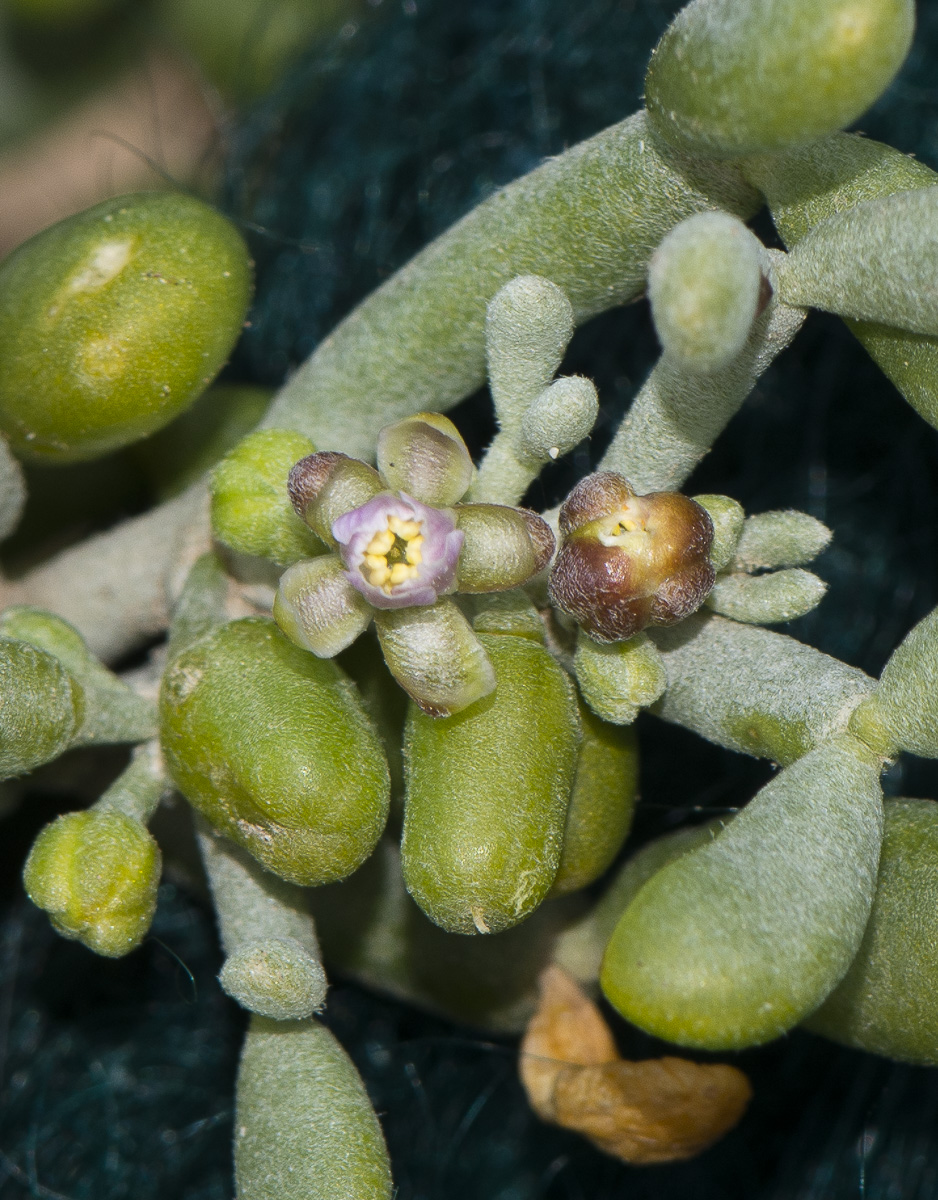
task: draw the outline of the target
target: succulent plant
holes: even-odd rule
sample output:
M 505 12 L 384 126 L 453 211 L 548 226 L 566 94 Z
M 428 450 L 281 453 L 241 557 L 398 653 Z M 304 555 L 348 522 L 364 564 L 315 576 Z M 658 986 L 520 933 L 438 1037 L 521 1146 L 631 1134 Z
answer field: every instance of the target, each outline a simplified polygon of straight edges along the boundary
M 773 629 L 820 604 L 826 585 L 808 568 L 832 537 L 821 521 L 792 509 L 747 515 L 733 497 L 680 490 L 812 307 L 841 315 L 915 409 L 938 427 L 937 174 L 889 147 L 843 132 L 890 83 L 911 44 L 911 0 L 690 0 L 653 51 L 642 110 L 491 195 L 361 303 L 277 392 L 256 429 L 232 446 L 224 429 L 204 442 L 215 467 L 151 510 L 35 565 L 0 591 L 0 768 L 13 780 L 81 745 L 136 746 L 126 771 L 89 811 L 63 815 L 39 834 L 24 870 L 25 889 L 61 932 L 108 956 L 139 945 L 152 916 L 161 856 L 146 824 L 174 790 L 190 803 L 226 957 L 220 985 L 253 1015 L 239 1074 L 235 1148 L 238 1195 L 245 1200 L 390 1197 L 393 1184 L 379 1125 L 353 1065 L 318 1016 L 327 996 L 315 921 L 336 968 L 417 1004 L 502 1030 L 519 1028 L 534 1009 L 539 972 L 564 965 L 637 1027 L 679 1045 L 726 1051 L 770 1041 L 803 1022 L 835 1039 L 901 1060 L 936 1065 L 934 863 L 938 808 L 928 801 L 882 801 L 881 774 L 901 753 L 938 758 L 938 617 L 930 613 L 896 647 L 879 680 Z M 151 438 L 211 384 L 243 323 L 252 269 L 241 236 L 210 207 L 178 194 L 142 194 L 108 202 L 39 234 L 0 267 L 0 529 L 14 531 L 25 500 L 20 458 L 64 463 Z M 642 709 L 730 749 L 770 760 L 781 769 L 733 819 L 644 848 L 587 904 L 627 837 L 636 795 L 636 717 Z M 557 509 L 539 514 L 521 505 L 544 466 L 574 450 L 593 429 L 599 400 L 590 379 L 557 375 L 577 323 L 647 293 L 662 353 L 600 461 Z M 448 411 L 487 379 L 498 431 L 476 465 Z M 746 223 L 766 204 L 786 250 L 768 249 Z M 144 669 L 117 675 L 106 666 L 158 636 Z

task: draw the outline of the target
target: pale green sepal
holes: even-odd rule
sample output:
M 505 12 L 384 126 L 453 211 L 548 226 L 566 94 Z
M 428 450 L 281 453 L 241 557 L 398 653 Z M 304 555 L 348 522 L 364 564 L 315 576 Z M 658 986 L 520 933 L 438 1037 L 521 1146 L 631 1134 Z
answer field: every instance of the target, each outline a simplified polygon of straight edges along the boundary
M 789 304 L 819 308 L 859 320 L 875 322 L 930 336 L 938 336 L 938 247 L 932 233 L 938 218 L 938 190 L 929 186 L 865 202 L 824 220 L 793 247 L 778 273 L 779 294 Z
M 298 460 L 314 452 L 315 448 L 307 438 L 286 429 L 264 429 L 248 435 L 215 467 L 210 478 L 212 530 L 217 539 L 237 552 L 271 559 L 282 566 L 322 552 L 323 545 L 294 511 L 287 489 L 287 481 L 291 469 Z
M 745 521 L 734 555 L 734 567 L 740 570 L 749 571 L 769 568 L 802 566 L 812 561 L 829 545 L 833 535 L 828 527 L 811 515 L 795 510 L 774 510 L 753 515 Z
M 618 923 L 603 962 L 601 985 L 609 1001 L 629 1020 L 654 1035 L 679 1044 L 715 1050 L 758 1044 L 779 1036 L 817 1008 L 844 975 L 859 946 L 873 901 L 882 832 L 881 763 L 855 739 L 845 736 L 815 750 L 774 777 L 711 843 L 691 852 L 659 871 L 641 888 Z
M 938 757 L 938 609 L 934 609 L 908 633 L 887 662 L 870 705 L 870 711 L 896 747 L 927 758 Z
M 709 373 L 721 369 L 742 351 L 755 318 L 763 286 L 762 245 L 741 220 L 727 213 L 711 212 L 692 215 L 668 232 L 649 263 L 649 299 L 656 329 L 664 351 L 682 369 L 696 373 Z
M 401 491 L 422 503 L 438 507 L 448 507 L 462 498 L 471 483 L 474 469 L 470 455 L 457 429 L 447 417 L 433 413 L 421 413 L 385 427 L 379 432 L 377 447 L 377 467 L 384 480 L 392 490 Z
M 280 1021 L 301 1019 L 311 1016 L 324 1006 L 327 987 L 325 973 L 321 965 L 295 938 L 271 938 L 247 943 L 228 956 L 218 977 L 222 990 L 248 1011 Z
M 912 0 L 759 0 L 692 0 L 676 16 L 653 52 L 645 82 L 646 103 L 655 128 L 674 145 L 717 157 L 750 154 L 812 142 L 852 123 L 882 94 L 901 66 L 912 39 L 915 9 Z
M 550 896 L 563 896 L 584 888 L 602 875 L 615 859 L 630 829 L 637 796 L 639 759 L 637 738 L 634 729 L 601 721 L 581 702 L 579 709 L 582 736 L 566 819 L 560 863 L 551 888 Z
M 21 775 L 59 756 L 71 746 L 84 718 L 85 700 L 82 687 L 66 669 L 57 657 L 23 641 L 0 636 L 0 780 Z
M 459 505 L 453 510 L 458 528 L 465 535 L 457 566 L 457 586 L 459 591 L 473 593 L 507 590 L 526 582 L 534 574 L 538 564 L 538 549 L 532 541 L 527 520 L 516 508 L 503 505 L 478 503 Z
M 306 506 L 305 521 L 314 532 L 328 545 L 335 548 L 338 544 L 332 534 L 332 525 L 339 517 L 356 508 L 363 506 L 380 493 L 386 491 L 386 486 L 374 468 L 357 459 L 344 456 L 338 457 L 314 499 Z
M 66 938 L 79 940 L 91 950 L 108 957 L 120 957 L 137 947 L 149 929 L 155 909 L 161 869 L 160 849 L 143 824 L 122 812 L 93 810 L 62 815 L 40 832 L 31 850 L 23 872 L 24 887 L 33 903 L 48 912 L 55 928 Z
M 731 573 L 718 578 L 705 602 L 708 607 L 725 616 L 744 623 L 766 625 L 781 623 L 796 619 L 813 610 L 823 599 L 828 585 L 815 574 L 800 568 L 789 568 L 756 576 L 743 573 Z
M 297 645 L 323 658 L 331 658 L 350 645 L 371 622 L 373 611 L 362 595 L 348 582 L 342 561 L 331 555 L 297 562 L 281 576 L 273 607 L 273 616 L 282 631 Z
M 402 850 L 403 873 L 407 889 L 430 919 L 451 933 L 496 934 L 528 918 L 547 895 L 559 865 L 565 821 L 581 735 L 575 693 L 570 679 L 545 648 L 530 639 L 499 635 L 480 635 L 499 682 L 493 693 L 453 717 L 435 721 L 412 706 L 405 733 L 406 795 Z
M 875 897 L 861 946 L 844 979 L 806 1023 L 809 1028 L 842 1043 L 893 1059 L 928 1066 L 938 1066 L 938 825 L 938 804 L 931 800 L 888 799 L 884 806 L 884 835 Z
M 492 692 L 496 685 L 495 674 L 488 656 L 465 618 L 452 600 L 443 598 L 433 605 L 375 612 L 375 624 L 388 667 L 398 682 L 424 711 L 433 716 L 446 716 L 460 711 Z
M 121 681 L 94 656 L 77 630 L 62 618 L 43 610 L 27 606 L 17 606 L 6 610 L 0 617 L 0 635 L 27 642 L 54 656 L 81 688 L 84 696 L 84 707 L 81 725 L 74 733 L 73 745 L 106 743 L 138 742 L 154 737 L 157 731 L 157 717 L 155 705 Z
M 331 1032 L 316 1020 L 281 1022 L 257 1016 L 251 1020 L 238 1072 L 234 1143 L 235 1175 L 238 1200 L 391 1200 L 393 1191 L 390 1166 L 380 1125 L 355 1067 Z
M 582 694 L 593 711 L 600 717 L 615 724 L 631 724 L 641 709 L 655 703 L 661 696 L 667 684 L 667 674 L 659 651 L 644 632 L 628 640 L 607 644 L 598 644 L 581 631 L 577 641 L 574 669 Z
M 530 406 L 521 420 L 519 430 L 519 448 L 522 455 L 544 463 L 559 458 L 575 448 L 591 431 L 598 415 L 599 407 L 597 391 L 592 381 L 581 376 L 570 376 L 555 380 Z
M 710 553 L 710 561 L 717 572 L 723 570 L 732 560 L 745 523 L 745 510 L 735 499 L 719 494 L 705 494 L 692 497 L 695 502 L 701 505 L 710 515 L 713 526 L 713 540 Z
M 500 427 L 516 429 L 528 409 L 548 386 L 559 367 L 574 330 L 574 311 L 564 291 L 549 280 L 535 275 L 520 275 L 501 287 L 487 306 L 485 328 L 486 351 L 489 383 Z

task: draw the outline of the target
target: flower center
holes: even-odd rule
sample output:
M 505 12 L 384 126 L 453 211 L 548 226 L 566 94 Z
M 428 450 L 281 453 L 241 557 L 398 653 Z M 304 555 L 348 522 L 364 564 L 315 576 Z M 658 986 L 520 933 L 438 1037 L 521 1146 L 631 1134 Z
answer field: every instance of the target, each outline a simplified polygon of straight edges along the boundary
M 597 533 L 599 541 L 606 546 L 619 546 L 635 548 L 638 540 L 647 534 L 645 520 L 636 507 L 626 504 L 616 513 L 597 522 L 599 526 Z
M 421 546 L 424 541 L 421 520 L 404 520 L 394 514 L 387 517 L 387 527 L 374 535 L 365 549 L 361 571 L 368 583 L 391 595 L 393 588 L 404 582 L 417 576 L 422 559 Z

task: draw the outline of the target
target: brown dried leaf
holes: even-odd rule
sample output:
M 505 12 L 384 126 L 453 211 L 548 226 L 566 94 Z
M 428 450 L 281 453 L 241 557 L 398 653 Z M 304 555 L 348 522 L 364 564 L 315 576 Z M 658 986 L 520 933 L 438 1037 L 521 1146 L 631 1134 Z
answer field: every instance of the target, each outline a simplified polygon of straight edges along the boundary
M 739 1121 L 752 1095 L 747 1077 L 736 1068 L 722 1064 L 698 1064 L 675 1057 L 631 1063 L 620 1059 L 611 1033 L 599 1011 L 569 975 L 553 964 L 542 973 L 539 1005 L 521 1044 L 520 1077 L 533 1108 L 542 1119 L 586 1136 L 602 1150 L 628 1162 L 645 1164 L 690 1158 L 716 1141 Z

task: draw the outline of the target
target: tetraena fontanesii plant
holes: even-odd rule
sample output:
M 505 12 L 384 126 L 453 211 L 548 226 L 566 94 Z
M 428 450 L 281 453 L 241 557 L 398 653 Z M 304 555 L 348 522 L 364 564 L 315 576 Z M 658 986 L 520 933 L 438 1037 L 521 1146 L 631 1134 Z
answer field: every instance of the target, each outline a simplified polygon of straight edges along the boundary
M 0 767 L 13 780 L 83 744 L 135 745 L 129 768 L 89 811 L 62 816 L 39 835 L 24 870 L 25 889 L 61 932 L 108 956 L 126 953 L 146 934 L 161 861 L 146 824 L 174 788 L 190 801 L 226 956 L 221 986 L 254 1014 L 239 1073 L 235 1149 L 238 1195 L 248 1200 L 390 1197 L 392 1179 L 379 1125 L 352 1065 L 317 1015 L 327 993 L 315 926 L 337 968 L 413 1002 L 495 1029 L 517 1029 L 530 1012 L 538 971 L 559 962 L 641 1028 L 681 1045 L 724 1051 L 772 1040 L 802 1022 L 838 1040 L 906 1061 L 938 1065 L 934 804 L 882 800 L 880 773 L 901 752 L 938 758 L 938 613 L 924 618 L 898 647 L 878 680 L 768 627 L 811 611 L 825 588 L 807 567 L 831 538 L 821 522 L 794 510 L 747 515 L 731 496 L 681 496 L 680 488 L 812 307 L 840 314 L 918 413 L 938 426 L 937 174 L 890 147 L 843 132 L 895 77 L 913 35 L 911 0 L 690 0 L 652 53 L 643 110 L 550 161 L 480 205 L 362 303 L 281 388 L 260 424 L 203 478 L 155 510 L 57 555 L 4 586 L 0 629 Z M 237 233 L 206 206 L 176 195 L 137 195 L 99 206 L 34 238 L 0 267 L 0 525 L 11 533 L 24 505 L 19 458 L 82 459 L 150 434 L 192 401 L 223 363 L 244 319 L 251 269 Z M 772 760 L 782 768 L 734 819 L 645 848 L 590 910 L 572 896 L 607 871 L 628 833 L 637 782 L 633 719 L 645 708 L 722 746 Z M 599 465 L 557 511 L 536 515 L 518 506 L 541 469 L 587 437 L 598 412 L 594 385 L 582 377 L 555 377 L 576 323 L 647 292 L 662 353 Z M 444 411 L 487 379 L 500 428 L 477 466 Z M 104 665 L 157 634 L 169 635 L 144 669 L 123 680 Z M 745 223 L 766 204 L 787 250 L 767 250 Z

